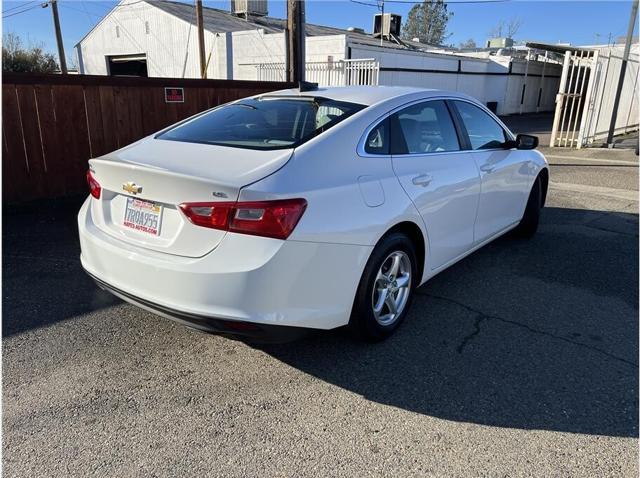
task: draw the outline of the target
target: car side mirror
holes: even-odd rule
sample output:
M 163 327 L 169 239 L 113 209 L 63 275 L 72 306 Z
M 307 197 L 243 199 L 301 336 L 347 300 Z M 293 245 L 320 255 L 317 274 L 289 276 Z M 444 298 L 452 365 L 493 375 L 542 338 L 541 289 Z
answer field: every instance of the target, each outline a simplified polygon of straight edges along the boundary
M 524 134 L 518 134 L 515 141 L 515 147 L 520 150 L 531 150 L 536 148 L 539 144 L 539 140 L 537 136 L 530 135 Z

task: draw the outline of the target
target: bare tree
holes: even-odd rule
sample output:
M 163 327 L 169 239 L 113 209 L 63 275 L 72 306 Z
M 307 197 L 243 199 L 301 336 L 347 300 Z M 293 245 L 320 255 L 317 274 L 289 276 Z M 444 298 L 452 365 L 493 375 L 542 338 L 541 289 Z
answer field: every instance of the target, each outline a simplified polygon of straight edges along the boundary
M 473 39 L 469 39 L 465 41 L 460 43 L 459 46 L 460 49 L 473 49 L 477 47 L 476 43 Z
M 489 32 L 489 38 L 500 38 L 502 37 L 513 38 L 518 32 L 524 21 L 520 18 L 514 17 L 508 20 L 500 20 Z
M 496 25 L 489 30 L 488 35 L 491 38 L 499 38 L 503 36 L 503 33 L 505 29 L 505 22 L 504 20 L 500 20 Z
M 520 18 L 514 17 L 507 21 L 506 28 L 506 33 L 508 38 L 514 38 L 515 36 L 518 32 L 524 21 Z
M 71 54 L 71 55 L 67 53 L 68 69 L 70 70 L 74 70 L 77 72 L 79 72 L 78 64 L 76 55 L 75 54 Z

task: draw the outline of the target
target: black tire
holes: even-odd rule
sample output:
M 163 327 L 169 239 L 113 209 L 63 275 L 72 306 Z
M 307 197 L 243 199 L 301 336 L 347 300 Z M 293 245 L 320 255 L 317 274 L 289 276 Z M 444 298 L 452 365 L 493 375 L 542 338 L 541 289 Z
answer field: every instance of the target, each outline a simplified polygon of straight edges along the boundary
M 394 232 L 382 238 L 373 251 L 365 267 L 358 287 L 350 320 L 349 327 L 354 335 L 359 339 L 372 342 L 383 340 L 392 335 L 404 320 L 411 305 L 414 289 L 421 279 L 417 277 L 417 258 L 414 245 L 406 235 L 398 232 Z M 406 301 L 397 315 L 389 324 L 380 323 L 374 312 L 374 287 L 376 287 L 376 295 L 380 289 L 375 286 L 380 284 L 377 279 L 379 271 L 389 260 L 393 261 L 393 254 L 401 256 L 404 262 L 405 255 L 409 263 L 410 277 Z M 397 293 L 401 293 L 398 289 Z
M 525 210 L 523 217 L 518 226 L 514 229 L 514 233 L 517 237 L 524 238 L 531 238 L 536 232 L 538 228 L 541 208 L 542 206 L 542 187 L 540 177 L 537 177 L 532 187 Z

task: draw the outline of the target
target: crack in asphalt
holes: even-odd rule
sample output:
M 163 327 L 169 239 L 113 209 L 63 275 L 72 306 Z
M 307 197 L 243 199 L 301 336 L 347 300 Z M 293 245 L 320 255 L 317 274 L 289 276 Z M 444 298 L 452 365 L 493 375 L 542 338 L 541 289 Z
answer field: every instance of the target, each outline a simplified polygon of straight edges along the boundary
M 600 226 L 594 225 L 592 224 L 605 217 L 614 215 L 609 211 L 603 211 L 602 213 L 591 219 L 579 225 L 584 227 L 602 231 L 607 232 L 628 236 L 634 237 L 638 237 L 638 233 L 627 232 L 616 230 L 614 230 Z M 625 207 L 626 209 L 636 203 L 632 203 Z
M 532 333 L 548 337 L 599 353 L 612 359 L 637 368 L 638 364 L 634 362 L 610 353 L 597 347 L 592 346 L 584 343 L 575 341 L 562 336 L 534 328 L 526 324 L 514 320 L 496 316 L 488 315 L 470 306 L 451 298 L 439 296 L 428 293 L 420 293 L 416 292 L 416 294 L 422 296 L 444 301 L 454 304 L 476 314 L 476 318 L 474 324 L 474 330 L 463 338 L 460 344 L 457 348 L 458 353 L 462 353 L 464 349 L 472 339 L 480 333 L 480 324 L 484 321 L 489 319 L 494 320 L 522 328 Z
M 606 232 L 623 235 L 625 236 L 638 238 L 638 234 L 630 233 L 619 231 L 614 230 L 588 224 L 584 224 L 581 226 L 588 228 L 601 231 Z
M 458 344 L 457 351 L 460 355 L 469 342 L 480 333 L 480 324 L 488 318 L 488 317 L 481 314 L 476 317 L 474 324 L 474 330 L 469 334 L 464 337 L 459 345 Z

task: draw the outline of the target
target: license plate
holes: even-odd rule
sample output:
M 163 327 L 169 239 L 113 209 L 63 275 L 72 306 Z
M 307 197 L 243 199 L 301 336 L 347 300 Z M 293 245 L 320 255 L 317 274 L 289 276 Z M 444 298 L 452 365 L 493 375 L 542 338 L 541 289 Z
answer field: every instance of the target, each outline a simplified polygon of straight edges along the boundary
M 159 235 L 162 212 L 162 206 L 156 203 L 129 197 L 126 205 L 123 224 L 126 227 L 142 232 L 154 235 Z

